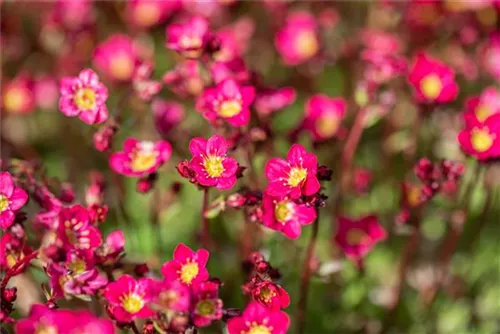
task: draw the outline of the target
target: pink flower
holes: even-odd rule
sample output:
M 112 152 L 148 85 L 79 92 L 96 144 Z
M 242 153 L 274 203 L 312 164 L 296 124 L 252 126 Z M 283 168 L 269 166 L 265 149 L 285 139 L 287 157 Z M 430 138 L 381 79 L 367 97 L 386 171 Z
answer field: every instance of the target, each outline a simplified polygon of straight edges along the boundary
M 235 58 L 230 61 L 226 62 L 215 62 L 210 65 L 210 73 L 215 84 L 217 84 L 227 79 L 233 79 L 240 83 L 245 83 L 249 81 L 251 77 L 251 74 L 242 58 Z
M 290 298 L 287 292 L 280 285 L 276 284 L 269 280 L 262 280 L 253 286 L 251 291 L 253 299 L 269 309 L 274 311 L 278 311 L 283 308 L 287 308 L 290 303 Z
M 177 280 L 165 280 L 157 283 L 155 287 L 155 299 L 152 301 L 156 308 L 160 309 L 162 311 L 169 311 L 186 312 L 190 309 L 191 295 L 190 288 L 186 285 Z
M 104 243 L 99 248 L 95 250 L 95 254 L 97 262 L 107 265 L 115 263 L 120 257 L 123 254 L 125 245 L 125 237 L 123 231 L 119 230 L 115 230 L 110 233 L 106 238 Z
M 195 60 L 185 60 L 178 64 L 171 70 L 165 73 L 163 77 L 163 82 L 176 94 L 182 97 L 191 96 L 196 96 L 200 95 L 204 88 L 205 84 L 202 76 L 199 62 Z
M 56 108 L 59 95 L 59 89 L 57 81 L 53 76 L 45 75 L 37 78 L 34 84 L 34 90 L 35 100 L 38 107 L 42 109 L 51 111 Z
M 269 182 L 265 191 L 268 195 L 276 197 L 283 197 L 288 195 L 293 199 L 299 198 L 302 195 L 310 196 L 318 192 L 320 188 L 320 184 L 316 176 L 317 166 L 317 157 L 312 153 L 307 153 L 303 146 L 294 143 L 290 149 L 285 160 L 280 158 L 272 158 L 266 163 L 265 172 Z
M 116 34 L 110 37 L 95 48 L 93 56 L 93 62 L 96 68 L 112 80 L 121 81 L 127 81 L 131 80 L 134 74 L 136 66 L 138 62 L 138 55 L 132 39 L 126 35 Z
M 296 98 L 296 94 L 295 90 L 291 87 L 284 87 L 277 89 L 267 89 L 257 92 L 257 96 L 254 103 L 257 113 L 262 116 L 266 116 L 285 108 L 290 105 L 293 104 Z
M 83 69 L 77 77 L 68 77 L 62 78 L 60 85 L 60 92 L 59 107 L 62 113 L 69 117 L 73 117 L 77 116 L 84 122 L 90 125 L 103 123 L 108 117 L 108 110 L 105 103 L 108 97 L 108 90 L 99 80 L 98 75 L 93 71 L 89 69 Z
M 475 96 L 467 99 L 465 103 L 466 107 L 466 113 L 471 115 L 476 118 L 479 123 L 483 122 L 492 115 L 500 113 L 500 90 L 498 90 L 493 87 L 488 88 L 484 89 L 480 96 Z
M 297 239 L 301 233 L 301 226 L 311 224 L 316 218 L 316 213 L 315 209 L 305 204 L 298 204 L 286 197 L 282 198 L 281 199 L 264 194 L 262 205 L 263 215 L 263 224 L 269 228 L 276 231 L 280 231 L 290 239 Z
M 169 101 L 158 98 L 152 101 L 151 107 L 154 119 L 156 129 L 160 134 L 163 137 L 167 136 L 171 130 L 177 127 L 181 122 L 184 117 L 185 111 L 182 105 L 178 103 L 173 101 Z
M 200 249 L 195 252 L 181 242 L 174 251 L 173 260 L 166 262 L 162 267 L 161 271 L 167 281 L 173 280 L 177 280 L 184 284 L 189 285 L 207 280 L 209 276 L 206 266 L 209 256 L 209 252 L 205 249 Z
M 136 281 L 134 278 L 129 275 L 122 275 L 115 282 L 111 282 L 105 289 L 103 294 L 109 303 L 111 313 L 115 319 L 120 322 L 127 323 L 139 318 L 141 319 L 148 318 L 154 315 L 154 312 L 150 309 L 148 305 L 154 296 L 154 281 L 149 278 L 142 278 Z
M 93 3 L 85 0 L 74 0 L 70 1 L 64 0 L 58 0 L 55 5 L 53 14 L 55 21 L 60 23 L 69 30 L 76 30 L 81 29 L 88 24 L 92 24 L 95 19 L 95 14 L 93 11 Z
M 335 239 L 336 242 L 343 250 L 348 257 L 353 260 L 358 261 L 362 258 L 373 248 L 376 243 L 385 239 L 387 235 L 385 231 L 375 216 L 367 216 L 355 220 L 344 217 L 338 217 L 338 227 Z
M 214 135 L 207 140 L 203 138 L 192 138 L 189 144 L 189 149 L 193 157 L 189 162 L 189 166 L 196 174 L 195 178 L 200 185 L 208 187 L 213 186 L 219 189 L 223 190 L 232 188 L 236 182 L 236 174 L 238 170 L 238 163 L 234 158 L 226 156 L 228 145 L 224 137 L 218 135 Z
M 15 332 L 19 334 L 59 333 L 89 333 L 114 334 L 115 330 L 112 322 L 108 319 L 97 318 L 87 311 L 74 311 L 62 309 L 53 310 L 44 305 L 37 304 L 32 306 L 29 316 L 30 317 L 17 321 L 15 328 Z
M 74 248 L 82 250 L 93 249 L 97 248 L 101 244 L 102 240 L 101 234 L 99 230 L 91 224 L 89 212 L 83 207 L 79 205 L 75 205 L 69 208 L 63 208 L 59 214 L 59 221 L 57 229 L 57 235 L 64 247 L 69 250 Z
M 303 122 L 303 128 L 310 132 L 315 141 L 320 141 L 334 137 L 338 133 L 343 119 L 347 110 L 347 102 L 342 98 L 330 98 L 327 96 L 321 94 L 317 94 L 308 99 L 305 106 L 305 118 Z
M 178 8 L 180 4 L 179 0 L 164 1 L 150 0 L 134 0 L 126 2 L 126 12 L 127 20 L 137 27 L 144 28 L 148 28 L 158 24 L 163 21 Z
M 317 24 L 315 18 L 308 12 L 301 11 L 290 14 L 287 18 L 285 25 L 277 34 L 275 38 L 275 45 L 283 60 L 288 65 L 297 65 L 309 60 L 317 54 L 320 48 L 320 41 L 319 41 Z
M 479 122 L 477 118 L 469 114 L 465 114 L 464 116 L 466 124 L 466 128 L 459 133 L 458 140 L 462 150 L 467 154 L 472 156 L 481 161 L 485 161 L 491 159 L 500 157 L 500 114 L 497 113 L 489 117 L 483 122 Z
M 2 235 L 0 239 L 0 268 L 7 270 L 12 268 L 22 259 L 33 252 L 31 248 L 24 240 L 16 238 L 14 234 L 7 232 Z
M 21 188 L 16 186 L 12 177 L 10 173 L 6 172 L 0 172 L 0 227 L 4 230 L 11 226 L 15 219 L 15 213 L 21 209 L 28 201 L 28 196 L 26 192 Z
M 500 81 L 500 33 L 492 33 L 489 38 L 487 43 L 479 49 L 481 60 L 482 65 L 486 72 L 490 74 L 495 80 Z
M 284 312 L 271 310 L 256 302 L 251 302 L 244 310 L 241 316 L 232 318 L 228 321 L 227 328 L 229 334 L 241 334 L 243 333 L 248 334 L 259 333 L 266 334 L 286 334 L 290 323 L 289 316 Z
M 207 20 L 200 16 L 194 16 L 183 23 L 172 24 L 167 27 L 166 32 L 166 47 L 178 52 L 188 58 L 196 58 L 200 57 L 204 50 L 208 41 L 209 35 L 209 24 Z
M 218 62 L 229 62 L 237 58 L 241 58 L 248 47 L 251 38 L 255 30 L 255 22 L 248 17 L 242 17 L 242 18 L 216 32 L 215 37 L 220 47 L 212 54 L 212 58 Z
M 250 119 L 250 112 L 249 108 L 255 97 L 255 89 L 251 86 L 241 86 L 233 79 L 226 79 L 218 84 L 214 87 L 206 88 L 203 93 L 198 99 L 196 103 L 196 109 L 203 113 L 203 117 L 212 122 L 219 118 L 226 120 L 231 125 L 238 127 L 247 125 Z
M 418 102 L 425 103 L 446 103 L 455 99 L 458 94 L 459 88 L 455 80 L 455 75 L 452 69 L 442 62 L 431 57 L 424 53 L 418 53 L 415 61 L 410 71 L 408 79 L 412 86 Z
M 33 82 L 27 74 L 21 74 L 10 81 L 3 80 L 1 92 L 2 106 L 2 111 L 18 114 L 26 114 L 35 110 L 35 100 Z
M 138 97 L 144 101 L 148 102 L 156 95 L 157 95 L 162 88 L 162 82 L 155 80 L 151 78 L 153 73 L 154 67 L 153 62 L 143 62 L 138 64 L 134 73 L 132 83 L 134 90 Z
M 109 160 L 110 165 L 113 170 L 118 173 L 126 176 L 137 177 L 143 177 L 153 173 L 170 158 L 172 151 L 171 145 L 167 141 L 161 140 L 156 142 L 146 141 L 139 141 L 134 138 L 127 138 L 123 145 L 123 152 L 114 153 Z
M 195 284 L 192 288 L 193 294 L 192 308 L 191 313 L 194 325 L 197 327 L 207 327 L 214 321 L 222 318 L 222 312 L 223 302 L 218 296 L 219 284 L 210 281 L 206 281 Z

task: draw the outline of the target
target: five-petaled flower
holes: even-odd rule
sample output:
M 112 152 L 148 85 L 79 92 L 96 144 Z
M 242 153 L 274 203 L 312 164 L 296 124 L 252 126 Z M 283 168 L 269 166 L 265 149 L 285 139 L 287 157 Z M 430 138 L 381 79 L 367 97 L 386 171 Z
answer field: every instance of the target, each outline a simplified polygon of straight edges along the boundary
M 316 176 L 317 168 L 317 158 L 315 154 L 306 152 L 305 148 L 298 144 L 293 144 L 287 155 L 286 160 L 281 158 L 272 158 L 266 164 L 265 169 L 265 173 L 269 181 L 266 189 L 266 193 L 275 197 L 283 197 L 289 195 L 292 199 L 296 199 L 303 195 L 309 196 L 317 193 L 320 189 L 320 184 Z
M 96 68 L 112 80 L 121 81 L 130 81 L 134 75 L 136 67 L 139 63 L 138 56 L 138 52 L 135 47 L 134 42 L 129 36 L 121 34 L 114 34 L 97 46 L 94 51 L 93 56 L 93 62 Z
M 252 286 L 251 292 L 253 299 L 268 308 L 274 311 L 277 311 L 283 308 L 287 308 L 290 303 L 290 298 L 287 292 L 279 285 L 274 283 L 270 280 L 261 280 Z
M 286 334 L 290 324 L 290 320 L 288 315 L 285 312 L 277 310 L 272 310 L 264 306 L 257 302 L 251 302 L 244 310 L 241 316 L 232 318 L 228 321 L 227 328 L 229 334 Z
M 496 89 L 493 87 L 489 87 L 484 89 L 480 95 L 468 98 L 465 103 L 466 111 L 467 114 L 471 114 L 481 123 L 487 120 L 491 116 L 495 114 L 500 114 L 500 90 Z
M 180 243 L 173 252 L 173 260 L 166 262 L 162 267 L 161 271 L 167 281 L 172 280 L 177 280 L 189 286 L 193 284 L 207 280 L 209 276 L 206 266 L 209 256 L 209 252 L 205 249 L 201 249 L 194 251 L 182 243 Z
M 5 230 L 12 225 L 15 219 L 15 213 L 21 209 L 25 205 L 28 200 L 28 196 L 26 192 L 20 187 L 16 187 L 13 179 L 10 173 L 6 172 L 0 172 L 0 228 Z
M 238 170 L 238 162 L 233 158 L 226 155 L 228 147 L 226 140 L 221 135 L 214 135 L 207 140 L 203 138 L 193 138 L 189 144 L 189 149 L 193 157 L 189 163 L 189 167 L 196 173 L 195 177 L 197 182 L 203 186 L 213 186 L 219 189 L 229 189 L 233 187 L 236 182 L 236 174 Z
M 59 107 L 62 113 L 67 116 L 72 117 L 78 116 L 81 120 L 87 124 L 100 124 L 107 120 L 108 116 L 108 110 L 105 103 L 108 97 L 108 90 L 99 80 L 98 75 L 93 71 L 89 69 L 84 69 L 79 73 L 78 77 L 66 77 L 61 79 L 60 86 L 60 94 Z
M 178 52 L 187 58 L 197 58 L 201 56 L 207 44 L 209 36 L 209 23 L 203 16 L 195 16 L 182 23 L 177 23 L 169 25 L 166 30 L 166 47 Z
M 76 248 L 81 250 L 94 249 L 101 245 L 102 239 L 100 231 L 94 226 L 92 224 L 89 213 L 85 208 L 80 205 L 75 205 L 69 208 L 63 208 L 60 212 L 58 217 L 57 236 L 63 246 L 64 247 L 69 250 Z
M 334 137 L 339 131 L 342 119 L 343 119 L 347 109 L 347 102 L 342 98 L 330 98 L 327 96 L 321 94 L 317 94 L 308 99 L 305 106 L 305 118 L 303 122 L 303 128 L 310 132 L 314 140 L 319 141 Z
M 458 135 L 458 141 L 462 150 L 467 154 L 472 156 L 481 161 L 484 161 L 500 157 L 500 112 L 487 118 L 484 122 L 480 122 L 474 115 L 468 114 L 464 114 L 466 126 Z
M 194 298 L 193 299 L 191 312 L 194 325 L 198 327 L 207 327 L 214 321 L 222 318 L 222 310 L 223 302 L 218 296 L 219 284 L 211 281 L 205 281 L 193 285 L 192 290 Z

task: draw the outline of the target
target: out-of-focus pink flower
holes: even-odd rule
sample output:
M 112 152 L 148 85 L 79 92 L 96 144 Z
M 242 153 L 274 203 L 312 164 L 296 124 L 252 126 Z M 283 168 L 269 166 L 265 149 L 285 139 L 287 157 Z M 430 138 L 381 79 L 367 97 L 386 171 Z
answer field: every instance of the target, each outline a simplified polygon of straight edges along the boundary
M 255 23 L 250 17 L 244 17 L 223 28 L 215 33 L 215 37 L 219 45 L 218 50 L 212 54 L 213 59 L 219 62 L 229 62 L 235 59 L 242 57 L 248 46 L 255 29 Z
M 69 117 L 73 117 L 77 116 L 84 122 L 90 125 L 103 123 L 108 117 L 108 111 L 105 103 L 108 97 L 108 90 L 99 80 L 98 75 L 90 69 L 86 69 L 81 71 L 78 77 L 66 77 L 61 80 L 60 87 L 60 94 L 59 107 L 62 113 Z
M 302 225 L 307 225 L 312 223 L 316 218 L 316 212 L 314 208 L 309 206 L 306 204 L 298 204 L 287 198 L 277 198 L 264 194 L 262 205 L 263 215 L 263 224 L 267 227 L 276 231 L 280 231 L 290 239 L 296 239 L 300 236 Z
M 375 245 L 377 243 L 385 239 L 387 235 L 385 231 L 375 216 L 368 216 L 357 219 L 352 219 L 345 217 L 338 217 L 338 228 L 335 236 L 335 240 L 339 247 L 341 247 L 347 256 L 354 261 L 360 261 Z
M 51 110 L 56 108 L 59 95 L 59 90 L 58 86 L 57 81 L 54 77 L 47 75 L 36 78 L 34 85 L 34 91 L 36 103 L 39 108 L 46 110 Z
M 26 74 L 21 74 L 9 81 L 3 80 L 1 92 L 2 92 L 2 111 L 18 114 L 26 114 L 34 111 L 35 105 L 34 87 L 32 79 Z
M 342 98 L 330 98 L 324 95 L 318 94 L 308 99 L 305 106 L 305 118 L 303 122 L 303 128 L 310 132 L 314 140 L 320 141 L 334 137 L 338 132 L 341 126 L 341 123 L 347 110 L 347 102 Z
M 87 295 L 88 296 L 95 295 L 99 289 L 103 288 L 108 283 L 107 278 L 100 274 L 97 268 L 87 268 L 82 259 L 78 259 L 72 263 L 70 262 L 67 267 L 58 264 L 54 262 L 50 263 L 46 271 L 49 278 L 49 284 L 53 292 L 53 297 L 58 298 Z
M 230 61 L 226 62 L 215 62 L 210 65 L 210 73 L 215 84 L 217 84 L 227 79 L 233 79 L 242 84 L 247 82 L 250 80 L 251 74 L 246 65 L 244 61 L 240 58 L 235 58 Z
M 475 96 L 467 99 L 465 103 L 466 113 L 475 116 L 479 122 L 484 122 L 486 119 L 495 114 L 500 114 L 500 91 L 493 87 L 488 87 L 482 91 L 481 96 Z
M 455 75 L 452 69 L 445 64 L 423 53 L 419 53 L 410 71 L 408 79 L 413 88 L 415 94 L 418 101 L 422 103 L 446 103 L 455 99 L 458 94 L 459 88 L 455 80 Z
M 164 276 L 166 281 L 176 280 L 184 284 L 189 285 L 207 280 L 209 276 L 206 266 L 209 256 L 209 252 L 205 249 L 200 249 L 195 252 L 181 242 L 174 251 L 173 260 L 167 262 L 162 266 L 161 271 Z
M 218 296 L 219 284 L 210 281 L 206 281 L 195 284 L 192 288 L 193 294 L 193 299 L 191 313 L 194 325 L 197 327 L 207 327 L 214 321 L 222 318 L 222 312 L 223 302 Z
M 6 232 L 1 236 L 0 241 L 0 268 L 7 270 L 13 268 L 18 262 L 28 255 L 33 251 L 29 245 L 23 240 L 19 239 L 12 233 Z
M 138 97 L 147 102 L 151 100 L 154 96 L 158 94 L 162 87 L 162 82 L 155 80 L 151 79 L 152 74 L 154 69 L 152 62 L 141 62 L 136 68 L 133 78 L 133 82 L 132 82 L 134 90 Z
M 270 280 L 260 280 L 254 284 L 251 289 L 252 298 L 259 303 L 270 309 L 274 311 L 278 311 L 283 308 L 287 308 L 290 303 L 290 298 L 287 292 L 279 285 L 274 283 Z
M 134 138 L 127 138 L 123 145 L 123 152 L 114 153 L 110 158 L 110 165 L 113 170 L 118 173 L 126 176 L 137 177 L 143 177 L 155 172 L 158 168 L 170 158 L 172 150 L 171 146 L 167 141 L 161 140 L 156 142 L 146 141 L 139 141 Z
M 184 284 L 177 280 L 164 280 L 166 281 L 157 282 L 155 286 L 155 297 L 152 302 L 154 306 L 162 311 L 167 311 L 171 310 L 181 312 L 188 312 L 190 307 L 191 295 L 190 288 Z
M 500 157 L 500 114 L 497 113 L 487 118 L 485 121 L 481 122 L 474 116 L 470 114 L 464 114 L 466 128 L 459 133 L 458 140 L 462 150 L 467 154 L 472 156 L 481 161 L 485 161 L 491 159 Z
M 6 172 L 0 172 L 0 228 L 4 230 L 11 226 L 15 219 L 15 213 L 21 209 L 28 201 L 28 196 L 26 192 L 21 188 L 16 186 L 12 177 L 10 173 Z
M 287 155 L 286 160 L 281 158 L 272 158 L 266 164 L 265 169 L 265 173 L 269 181 L 266 189 L 266 193 L 274 197 L 284 197 L 288 195 L 293 199 L 299 198 L 302 195 L 310 196 L 316 193 L 320 190 L 320 184 L 316 176 L 317 166 L 317 158 L 315 154 L 306 152 L 305 148 L 298 144 L 293 144 Z
M 110 307 L 110 311 L 114 318 L 120 322 L 127 323 L 132 321 L 137 318 L 142 319 L 148 318 L 154 315 L 154 312 L 150 309 L 148 305 L 154 297 L 154 281 L 149 278 L 143 278 L 136 280 L 129 275 L 122 275 L 115 282 L 111 282 L 105 289 L 103 294 L 109 303 Z
M 207 140 L 201 137 L 191 139 L 189 145 L 189 149 L 193 157 L 189 163 L 189 167 L 196 173 L 196 180 L 200 185 L 208 187 L 212 186 L 223 190 L 232 188 L 236 182 L 236 176 L 238 169 L 238 163 L 234 158 L 227 156 L 228 145 L 224 137 L 218 135 L 214 135 Z
M 83 0 L 58 0 L 54 6 L 53 17 L 55 22 L 59 23 L 69 30 L 74 31 L 80 29 L 84 26 L 91 23 L 95 20 L 95 14 L 93 10 L 93 4 L 91 1 Z
M 495 80 L 500 81 L 500 33 L 492 33 L 489 38 L 486 44 L 483 45 L 479 50 L 479 54 L 481 58 L 481 63 L 486 72 L 494 78 Z
M 132 0 L 127 2 L 125 11 L 128 22 L 139 28 L 148 28 L 161 23 L 167 18 L 176 10 L 180 7 L 180 0 L 163 1 L 153 0 Z
M 373 178 L 372 172 L 368 169 L 364 168 L 357 168 L 354 170 L 354 174 L 353 181 L 356 192 L 361 194 L 367 192 L 372 184 Z
M 57 229 L 57 235 L 62 244 L 66 249 L 70 250 L 75 248 L 80 250 L 95 249 L 101 244 L 102 240 L 101 234 L 99 230 L 91 224 L 89 213 L 85 208 L 79 205 L 75 205 L 69 208 L 63 208 L 59 214 L 59 221 Z
M 226 79 L 218 84 L 214 87 L 206 88 L 203 93 L 198 99 L 196 103 L 197 110 L 203 113 L 203 117 L 212 122 L 219 118 L 226 120 L 230 124 L 236 127 L 246 126 L 250 119 L 250 112 L 249 108 L 255 97 L 255 89 L 251 86 L 240 86 L 234 79 Z
M 111 320 L 98 318 L 86 311 L 76 311 L 61 309 L 53 310 L 44 305 L 37 304 L 32 306 L 29 316 L 18 321 L 15 326 L 15 332 L 19 334 L 61 333 L 86 333 L 115 334 L 115 329 Z
M 259 115 L 263 116 L 267 116 L 277 111 L 281 110 L 294 103 L 296 97 L 296 93 L 294 88 L 290 87 L 282 87 L 284 88 L 272 89 L 266 89 L 258 91 L 257 94 L 254 105 L 256 110 Z
M 204 18 L 200 16 L 193 16 L 183 23 L 177 23 L 167 26 L 166 33 L 166 47 L 170 49 L 178 52 L 187 58 L 199 58 L 205 49 L 209 38 L 210 30 L 208 21 Z
M 232 318 L 228 321 L 227 328 L 229 334 L 254 333 L 279 334 L 286 334 L 290 323 L 289 315 L 282 311 L 274 311 L 269 309 L 257 302 L 252 302 L 247 305 L 241 316 Z
M 171 130 L 177 127 L 181 122 L 185 115 L 185 111 L 182 105 L 178 103 L 173 101 L 169 101 L 157 98 L 152 101 L 151 108 L 153 114 L 155 126 L 157 130 L 164 139 Z
M 119 230 L 115 230 L 110 233 L 106 238 L 104 242 L 100 247 L 95 250 L 95 254 L 97 262 L 101 263 L 106 265 L 115 263 L 120 257 L 123 254 L 125 245 L 125 237 L 123 231 Z
M 308 12 L 301 11 L 292 13 L 287 17 L 285 25 L 277 34 L 275 38 L 275 45 L 283 60 L 288 65 L 297 65 L 310 59 L 316 55 L 320 48 L 320 43 L 318 35 L 316 19 Z
M 110 37 L 98 45 L 95 49 L 93 55 L 93 62 L 96 68 L 112 80 L 121 81 L 127 81 L 131 80 L 135 72 L 135 69 L 138 63 L 138 53 L 132 39 L 126 35 L 116 34 Z
M 200 64 L 197 60 L 188 60 L 183 61 L 175 66 L 175 68 L 165 73 L 163 77 L 163 82 L 176 94 L 182 97 L 191 96 L 196 96 L 200 95 L 204 88 L 205 84 L 202 76 L 201 75 Z

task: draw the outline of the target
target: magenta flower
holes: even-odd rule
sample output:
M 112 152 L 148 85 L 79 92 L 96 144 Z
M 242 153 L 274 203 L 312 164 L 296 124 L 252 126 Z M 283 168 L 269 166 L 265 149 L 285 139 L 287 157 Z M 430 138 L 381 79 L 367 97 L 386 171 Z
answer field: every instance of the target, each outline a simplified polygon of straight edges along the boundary
M 286 197 L 280 199 L 280 198 L 269 196 L 268 194 L 264 194 L 262 203 L 263 217 L 263 224 L 267 227 L 273 230 L 282 232 L 286 236 L 291 239 L 297 239 L 301 233 L 301 226 L 311 224 L 316 218 L 316 210 L 306 204 L 298 204 Z
M 209 30 L 209 24 L 207 20 L 200 16 L 194 16 L 183 23 L 172 24 L 167 27 L 166 32 L 166 46 L 167 48 L 178 52 L 187 58 L 196 58 L 200 57 L 204 50 L 208 41 L 210 31 Z
M 500 114 L 497 113 L 487 118 L 484 122 L 480 122 L 475 116 L 468 114 L 464 114 L 466 128 L 459 133 L 458 137 L 458 141 L 462 150 L 467 154 L 472 156 L 481 161 L 485 161 L 491 159 L 500 157 Z
M 264 280 L 259 282 L 253 286 L 251 291 L 253 299 L 269 309 L 274 311 L 278 311 L 283 308 L 287 308 L 290 303 L 290 298 L 287 292 L 280 285 L 276 284 L 269 280 Z
M 305 106 L 305 118 L 303 122 L 303 128 L 310 132 L 315 141 L 320 141 L 334 137 L 339 131 L 341 124 L 347 110 L 347 102 L 342 98 L 330 98 L 327 96 L 321 94 L 317 94 L 308 99 Z
M 214 135 L 207 140 L 199 137 L 191 139 L 189 145 L 189 149 L 193 157 L 189 163 L 189 167 L 196 173 L 195 178 L 200 185 L 208 187 L 213 186 L 219 189 L 224 190 L 232 188 L 235 184 L 237 179 L 236 174 L 238 170 L 238 163 L 234 158 L 227 156 L 228 145 L 224 137 L 218 135 Z
M 79 205 L 75 205 L 69 208 L 63 208 L 59 214 L 59 220 L 57 230 L 57 237 L 65 248 L 69 250 L 74 249 L 84 250 L 97 248 L 101 244 L 102 240 L 100 231 L 95 227 L 92 224 L 89 213 L 85 208 Z
M 114 153 L 109 160 L 110 165 L 113 170 L 118 173 L 126 176 L 137 177 L 143 177 L 153 173 L 170 158 L 172 151 L 171 145 L 167 141 L 161 140 L 156 142 L 146 141 L 139 141 L 134 138 L 127 138 L 123 145 L 123 152 Z
M 356 220 L 345 217 L 338 217 L 338 228 L 335 236 L 335 240 L 339 247 L 341 247 L 347 256 L 354 261 L 359 261 L 380 241 L 384 240 L 387 236 L 385 231 L 375 216 L 366 216 Z
M 126 2 L 126 16 L 128 21 L 137 27 L 144 28 L 148 28 L 158 24 L 163 21 L 178 8 L 180 4 L 179 0 L 166 1 L 148 0 L 132 0 Z
M 59 107 L 62 113 L 67 116 L 72 117 L 78 116 L 85 123 L 90 125 L 102 123 L 108 119 L 108 110 L 105 103 L 108 97 L 108 90 L 99 80 L 98 75 L 93 71 L 89 69 L 84 69 L 79 73 L 78 77 L 66 77 L 61 79 L 60 88 L 60 94 Z
M 487 43 L 480 48 L 480 56 L 482 61 L 482 65 L 486 72 L 492 76 L 495 80 L 500 81 L 500 33 L 495 32 L 490 35 Z
M 283 109 L 292 104 L 293 104 L 296 98 L 296 94 L 295 90 L 291 87 L 284 87 L 277 89 L 267 89 L 257 92 L 257 96 L 254 103 L 257 113 L 262 116 L 266 116 Z
M 226 79 L 218 84 L 214 87 L 206 88 L 201 96 L 197 99 L 196 106 L 197 110 L 203 113 L 204 118 L 212 122 L 219 118 L 226 120 L 231 125 L 238 127 L 247 125 L 250 119 L 250 112 L 249 108 L 255 97 L 255 89 L 251 86 L 241 86 L 233 79 Z
M 181 242 L 174 251 L 173 256 L 173 260 L 167 262 L 162 266 L 161 271 L 164 276 L 166 281 L 177 280 L 184 284 L 189 285 L 207 280 L 209 276 L 206 266 L 209 256 L 209 252 L 205 249 L 200 249 L 195 252 Z
M 22 240 L 17 238 L 11 233 L 7 232 L 2 235 L 0 239 L 0 267 L 5 270 L 13 268 L 16 264 L 26 256 L 33 252 L 32 248 L 28 245 Z
M 130 81 L 135 73 L 135 69 L 138 63 L 138 55 L 133 41 L 128 35 L 116 34 L 111 36 L 106 40 L 98 45 L 95 49 L 93 55 L 93 62 L 96 68 L 112 80 L 121 81 Z
M 312 153 L 308 153 L 300 144 L 293 144 L 287 155 L 286 160 L 281 158 L 272 158 L 266 163 L 265 170 L 266 177 L 268 178 L 269 182 L 265 191 L 269 195 L 275 197 L 284 197 L 288 195 L 293 199 L 297 199 L 302 195 L 310 196 L 318 192 L 320 188 L 320 184 L 316 176 L 317 168 L 317 157 Z
M 37 304 L 32 306 L 29 316 L 30 317 L 17 321 L 15 328 L 15 332 L 19 334 L 66 333 L 87 333 L 114 334 L 115 330 L 112 322 L 108 319 L 97 318 L 87 311 L 74 311 L 62 309 L 53 310 L 44 305 Z
M 151 107 L 154 119 L 156 129 L 160 134 L 163 138 L 164 137 L 169 134 L 170 131 L 178 126 L 181 122 L 185 115 L 185 111 L 182 105 L 178 103 L 173 101 L 169 101 L 158 98 L 152 101 Z
M 165 84 L 176 94 L 182 97 L 191 96 L 197 96 L 201 94 L 205 85 L 203 77 L 201 75 L 200 63 L 197 61 L 188 59 L 179 63 L 171 70 L 165 73 L 162 79 Z
M 21 209 L 28 201 L 28 196 L 26 192 L 20 187 L 16 187 L 13 179 L 10 173 L 6 172 L 0 172 L 0 227 L 4 230 L 11 226 L 15 219 L 15 213 Z
M 114 318 L 120 322 L 127 323 L 139 318 L 141 319 L 148 318 L 154 315 L 154 312 L 150 309 L 148 305 L 154 296 L 154 281 L 149 278 L 142 278 L 136 281 L 134 278 L 129 275 L 122 275 L 114 282 L 109 283 L 105 289 L 103 294 L 109 303 L 111 313 Z
M 107 265 L 114 264 L 120 257 L 123 254 L 125 245 L 125 237 L 123 231 L 119 230 L 115 230 L 110 233 L 106 238 L 103 244 L 99 248 L 95 250 L 95 255 L 98 262 Z
M 408 79 L 412 86 L 418 102 L 423 103 L 446 103 L 455 99 L 458 94 L 459 88 L 455 80 L 455 75 L 453 70 L 444 63 L 433 58 L 424 53 L 418 53 L 415 61 L 410 71 Z
M 275 38 L 275 45 L 285 64 L 292 66 L 293 65 L 297 65 L 309 60 L 317 54 L 320 49 L 320 43 L 318 35 L 316 19 L 309 13 L 304 11 L 300 11 L 291 14 L 287 17 L 285 25 L 277 34 Z
M 484 89 L 480 96 L 475 96 L 470 98 L 466 100 L 465 104 L 466 108 L 466 113 L 472 115 L 476 118 L 479 123 L 484 122 L 486 119 L 495 114 L 500 114 L 500 90 L 498 90 L 493 87 L 489 87 Z
M 286 334 L 290 323 L 289 315 L 282 311 L 273 311 L 256 302 L 252 302 L 247 305 L 241 316 L 235 317 L 230 319 L 227 324 L 227 329 L 229 334 L 243 334 L 241 333 L 250 334 Z
M 1 100 L 2 111 L 18 114 L 26 114 L 35 110 L 35 100 L 33 82 L 30 76 L 24 73 L 19 75 L 10 81 L 3 80 L 1 91 Z
M 177 280 L 169 280 L 171 281 L 164 280 L 156 283 L 155 288 L 155 298 L 153 301 L 154 306 L 162 311 L 167 311 L 188 312 L 190 307 L 191 299 L 191 293 L 190 288 L 186 285 Z
M 192 288 L 193 294 L 193 298 L 191 314 L 193 322 L 196 327 L 207 327 L 214 321 L 222 318 L 222 312 L 223 302 L 218 296 L 219 284 L 210 281 L 206 281 L 195 284 Z
M 210 74 L 214 83 L 217 84 L 227 79 L 233 79 L 241 84 L 249 82 L 251 78 L 251 73 L 242 58 L 235 58 L 230 61 L 226 62 L 215 62 L 210 65 Z
M 38 77 L 34 83 L 34 94 L 36 103 L 39 108 L 46 110 L 52 110 L 56 108 L 59 96 L 59 89 L 57 81 L 53 76 L 44 75 L 39 77 Z

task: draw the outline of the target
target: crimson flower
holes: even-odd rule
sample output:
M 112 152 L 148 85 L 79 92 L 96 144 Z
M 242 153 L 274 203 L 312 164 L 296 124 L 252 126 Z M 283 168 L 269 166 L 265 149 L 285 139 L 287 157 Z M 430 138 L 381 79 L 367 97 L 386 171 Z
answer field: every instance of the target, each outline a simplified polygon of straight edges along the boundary
M 167 281 L 173 280 L 177 280 L 189 286 L 195 283 L 207 280 L 209 276 L 206 266 L 209 256 L 208 250 L 204 249 L 200 249 L 195 252 L 184 244 L 180 243 L 173 252 L 173 260 L 166 262 L 162 267 L 161 271 Z
M 197 327 L 207 327 L 214 321 L 222 318 L 222 310 L 223 302 L 218 296 L 219 284 L 210 281 L 206 281 L 193 285 L 192 290 L 194 298 L 193 299 L 191 312 L 194 325 Z
M 15 213 L 21 209 L 25 205 L 28 200 L 28 196 L 26 192 L 20 187 L 16 187 L 13 179 L 10 173 L 6 172 L 0 172 L 0 227 L 4 230 L 11 226 L 15 219 Z
M 60 212 L 58 218 L 57 236 L 58 238 L 66 249 L 70 250 L 74 248 L 84 250 L 97 248 L 101 243 L 102 239 L 100 231 L 94 226 L 92 224 L 89 213 L 85 208 L 79 205 L 75 205 L 69 208 L 63 208 Z
M 257 302 L 251 302 L 244 310 L 241 316 L 232 318 L 228 321 L 227 328 L 229 334 L 283 334 L 287 333 L 290 322 L 289 316 L 284 311 L 274 311 L 269 309 Z

